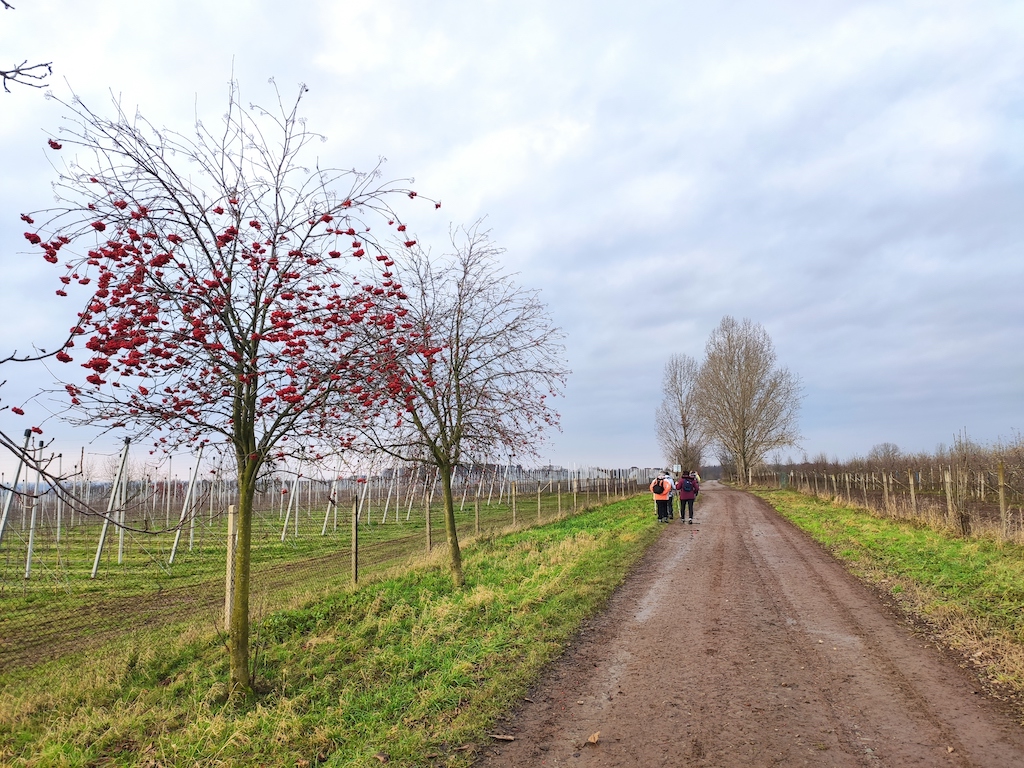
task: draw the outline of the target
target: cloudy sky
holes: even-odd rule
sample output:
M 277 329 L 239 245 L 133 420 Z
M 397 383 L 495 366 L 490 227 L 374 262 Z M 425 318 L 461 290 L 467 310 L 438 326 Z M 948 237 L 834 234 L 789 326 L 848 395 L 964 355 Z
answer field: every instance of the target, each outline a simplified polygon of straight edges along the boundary
M 272 77 L 286 95 L 305 82 L 308 125 L 330 139 L 318 149 L 325 166 L 368 168 L 384 155 L 391 177 L 415 177 L 417 189 L 445 204 L 416 227 L 423 241 L 440 240 L 449 223 L 468 224 L 483 216 L 522 285 L 539 288 L 566 337 L 571 376 L 560 406 L 563 430 L 541 454 L 553 463 L 619 466 L 661 464 L 653 426 L 664 363 L 673 352 L 701 357 L 708 334 L 726 314 L 760 322 L 775 341 L 779 360 L 803 380 L 802 443 L 791 455 L 863 456 L 876 443 L 893 442 L 906 451 L 931 450 L 963 429 L 982 443 L 1015 436 L 1024 418 L 1024 3 L 987 0 L 782 0 L 582 2 L 529 0 L 265 2 L 19 0 L 14 11 L 0 11 L 0 62 L 53 60 L 52 90 L 65 98 L 72 89 L 94 110 L 105 111 L 113 94 L 157 124 L 188 131 L 196 113 L 210 120 L 223 112 L 232 71 L 247 101 L 270 101 Z M 57 276 L 37 255 L 27 256 L 20 213 L 47 206 L 53 177 L 45 139 L 58 134 L 62 109 L 38 91 L 15 87 L 0 100 L 0 350 L 52 343 L 71 323 L 69 304 L 52 300 Z M 17 404 L 47 379 L 45 370 L 5 367 L 4 403 Z M 75 447 L 83 441 L 50 422 L 46 430 Z M 26 423 L 2 412 L 1 428 L 17 433 Z

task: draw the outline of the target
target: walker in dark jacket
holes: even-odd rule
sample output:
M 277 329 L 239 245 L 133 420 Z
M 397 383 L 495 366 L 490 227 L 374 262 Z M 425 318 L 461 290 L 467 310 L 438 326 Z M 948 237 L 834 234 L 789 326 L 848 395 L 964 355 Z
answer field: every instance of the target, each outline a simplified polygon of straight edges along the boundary
M 699 484 L 692 472 L 683 474 L 676 483 L 675 488 L 678 493 L 680 504 L 680 521 L 687 520 L 686 512 L 689 508 L 689 514 L 688 523 L 692 525 L 693 519 L 694 500 L 699 493 Z

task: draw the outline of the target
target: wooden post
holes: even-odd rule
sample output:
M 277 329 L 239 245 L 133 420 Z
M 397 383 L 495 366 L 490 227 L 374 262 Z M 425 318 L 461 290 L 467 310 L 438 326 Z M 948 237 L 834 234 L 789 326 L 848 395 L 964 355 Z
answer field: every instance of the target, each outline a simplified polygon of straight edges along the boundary
M 946 521 L 948 524 L 952 524 L 954 517 L 954 510 L 952 484 L 951 471 L 948 469 L 944 471 L 944 484 L 947 506 L 947 514 Z
M 541 487 L 538 481 L 537 492 L 537 521 L 540 525 L 542 521 L 541 504 Z
M 955 504 L 956 520 L 960 533 L 965 538 L 971 537 L 972 527 L 970 513 L 967 503 L 967 499 L 970 491 L 970 480 L 968 472 L 964 469 L 962 475 L 959 467 L 956 479 L 956 485 L 957 495 Z
M 1000 525 L 1001 537 L 1005 539 L 1009 537 L 1009 521 L 1005 490 L 1005 468 L 1003 460 L 1001 458 L 998 463 L 997 474 L 1000 515 Z
M 915 483 L 915 475 L 913 470 L 908 470 L 908 477 L 910 493 L 910 497 L 911 509 L 913 517 L 917 518 L 917 505 Z
M 557 507 L 558 517 L 561 518 L 562 514 L 561 491 L 560 481 L 557 486 Z
M 226 564 L 225 599 L 224 608 L 224 624 L 225 628 L 229 627 L 234 595 L 234 574 L 237 528 L 237 514 L 235 505 L 229 505 L 227 509 L 227 541 Z
M 886 514 L 891 514 L 891 506 L 889 480 L 889 471 L 882 474 L 883 497 L 884 507 Z
M 864 500 L 864 508 L 869 510 L 866 473 L 862 473 L 862 488 Z
M 354 584 L 358 584 L 358 518 L 359 506 L 358 495 L 355 495 L 353 499 L 351 521 L 351 564 L 352 580 Z
M 510 482 L 510 490 L 512 513 L 512 524 L 514 527 L 517 523 L 517 485 L 515 481 Z
M 479 536 L 480 530 L 480 503 L 478 497 L 474 499 L 474 506 L 475 534 Z

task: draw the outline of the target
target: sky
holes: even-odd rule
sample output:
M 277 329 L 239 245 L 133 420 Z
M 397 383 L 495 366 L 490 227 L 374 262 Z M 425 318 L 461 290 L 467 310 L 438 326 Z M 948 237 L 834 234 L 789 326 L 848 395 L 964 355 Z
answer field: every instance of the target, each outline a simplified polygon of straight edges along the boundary
M 365 170 L 385 156 L 390 178 L 415 178 L 415 188 L 444 205 L 412 223 L 421 242 L 444 249 L 446 229 L 483 219 L 521 285 L 539 289 L 564 337 L 571 375 L 558 405 L 562 426 L 539 451 L 538 463 L 619 467 L 661 465 L 654 427 L 664 365 L 672 353 L 701 358 L 709 334 L 726 315 L 760 322 L 775 343 L 778 360 L 802 380 L 801 443 L 783 455 L 851 458 L 887 441 L 908 452 L 931 451 L 963 430 L 982 444 L 1015 438 L 1024 421 L 1024 3 L 976 0 L 654 2 L 439 0 L 245 2 L 20 0 L 13 11 L 0 11 L 0 62 L 53 61 L 52 92 L 65 99 L 73 92 L 92 110 L 108 114 L 112 97 L 161 126 L 188 132 L 196 115 L 214 121 L 226 108 L 227 82 L 234 76 L 246 101 L 272 101 L 271 77 L 286 97 L 305 83 L 308 126 L 328 137 L 317 149 L 323 164 Z M 49 205 L 55 176 L 46 140 L 60 135 L 62 107 L 39 91 L 14 85 L 0 103 L 0 353 L 51 344 L 72 324 L 73 310 L 53 297 L 58 275 L 26 246 L 19 214 Z M 52 379 L 44 367 L 6 365 L 3 404 L 16 406 Z M 45 431 L 71 454 L 88 438 L 49 420 Z M 0 428 L 12 435 L 44 417 L 38 410 L 20 418 L 0 412 Z M 100 439 L 86 450 L 112 450 Z

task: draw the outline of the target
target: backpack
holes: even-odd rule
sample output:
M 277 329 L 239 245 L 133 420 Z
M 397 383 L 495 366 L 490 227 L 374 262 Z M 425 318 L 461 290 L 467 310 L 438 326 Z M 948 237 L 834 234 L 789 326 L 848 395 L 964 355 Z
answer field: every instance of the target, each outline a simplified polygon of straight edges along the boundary
M 685 478 L 682 484 L 682 488 L 683 492 L 688 493 L 693 492 L 694 488 L 692 480 L 689 478 Z
M 656 495 L 660 495 L 664 493 L 665 489 L 663 480 L 659 478 L 653 483 L 652 490 Z

